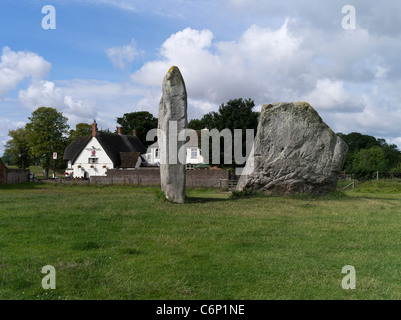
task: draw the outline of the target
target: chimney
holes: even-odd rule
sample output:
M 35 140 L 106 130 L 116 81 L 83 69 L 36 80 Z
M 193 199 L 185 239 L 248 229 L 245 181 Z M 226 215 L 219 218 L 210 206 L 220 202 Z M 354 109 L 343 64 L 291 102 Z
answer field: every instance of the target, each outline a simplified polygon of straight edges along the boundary
M 135 136 L 136 136 L 136 132 L 135 128 L 132 132 L 132 135 Z
M 122 133 L 122 127 L 118 126 L 120 127 L 117 127 L 117 132 L 120 136 Z
M 95 137 L 96 136 L 97 128 L 97 124 L 95 119 L 92 125 L 92 137 Z

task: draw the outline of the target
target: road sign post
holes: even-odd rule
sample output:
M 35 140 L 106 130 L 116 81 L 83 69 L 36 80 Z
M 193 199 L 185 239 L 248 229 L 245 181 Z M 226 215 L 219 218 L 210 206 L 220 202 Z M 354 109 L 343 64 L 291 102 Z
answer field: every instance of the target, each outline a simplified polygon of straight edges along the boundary
M 53 152 L 53 179 L 54 179 L 56 178 L 55 167 L 57 156 L 57 152 Z

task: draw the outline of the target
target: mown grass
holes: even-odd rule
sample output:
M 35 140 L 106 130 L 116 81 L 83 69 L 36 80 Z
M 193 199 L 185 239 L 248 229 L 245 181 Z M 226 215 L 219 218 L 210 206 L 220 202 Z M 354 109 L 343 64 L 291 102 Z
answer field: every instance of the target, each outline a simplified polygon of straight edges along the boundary
M 322 197 L 303 196 L 277 197 L 254 195 L 229 200 L 229 194 L 211 190 L 189 190 L 187 204 L 179 205 L 164 201 L 156 189 L 125 186 L 96 186 L 58 185 L 38 183 L 0 187 L 0 299 L 401 299 L 401 260 L 400 256 L 401 204 L 401 183 L 380 182 L 360 184 L 353 190 L 335 193 Z M 356 270 L 357 290 L 344 290 L 340 284 L 344 276 L 341 272 L 344 265 L 353 265 Z M 47 264 L 56 268 L 56 290 L 44 290 L 41 285 L 42 277 L 41 270 Z

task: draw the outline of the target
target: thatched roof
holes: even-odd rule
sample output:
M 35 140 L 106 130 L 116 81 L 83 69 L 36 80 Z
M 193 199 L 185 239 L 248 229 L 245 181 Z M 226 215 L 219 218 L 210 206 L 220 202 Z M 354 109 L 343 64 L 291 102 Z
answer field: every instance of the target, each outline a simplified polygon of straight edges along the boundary
M 146 149 L 138 137 L 97 131 L 95 136 L 102 147 L 113 163 L 114 167 L 119 167 L 123 164 L 126 168 L 127 163 L 132 164 L 138 160 L 139 155 L 146 152 Z M 92 137 L 77 137 L 65 150 L 63 160 L 71 160 L 73 164 L 80 154 L 90 141 Z M 123 155 L 123 160 L 120 155 L 123 153 L 131 153 L 131 155 Z M 134 155 L 138 153 L 138 156 Z
M 91 139 L 91 135 L 90 137 L 84 137 L 80 136 L 80 137 L 75 138 L 72 143 L 69 144 L 66 148 L 64 152 L 63 159 L 66 160 L 71 160 L 73 164 L 74 163 L 79 155 L 87 144 L 88 144 Z
M 140 156 L 140 153 L 138 152 L 120 152 L 119 154 L 121 159 L 120 168 L 133 168 L 135 167 Z

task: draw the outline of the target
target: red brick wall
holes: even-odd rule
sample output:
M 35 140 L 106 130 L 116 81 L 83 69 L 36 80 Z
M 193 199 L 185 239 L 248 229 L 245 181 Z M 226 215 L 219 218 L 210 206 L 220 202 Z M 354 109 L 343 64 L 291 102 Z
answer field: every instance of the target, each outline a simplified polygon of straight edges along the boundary
M 160 186 L 160 173 L 159 169 L 123 170 L 113 169 L 107 171 L 107 177 L 91 177 L 91 182 L 97 183 L 114 184 L 131 184 L 141 186 Z M 206 187 L 213 188 L 226 187 L 228 182 L 224 181 L 220 182 L 221 179 L 228 179 L 228 170 L 186 170 L 186 187 Z
M 26 169 L 7 169 L 6 183 L 9 184 L 13 184 L 17 183 L 28 182 L 29 180 L 29 178 L 30 170 Z
M 9 184 L 27 182 L 29 181 L 29 178 L 30 170 L 26 169 L 8 169 L 0 159 L 0 184 Z
M 122 170 L 115 169 L 107 171 L 107 180 L 112 183 L 121 184 L 131 184 L 141 186 L 155 186 L 160 185 L 160 173 L 158 169 L 131 170 Z
M 228 170 L 186 170 L 186 187 L 204 187 L 219 188 L 220 186 L 225 187 L 225 185 L 221 185 L 220 179 L 228 179 L 229 175 Z

